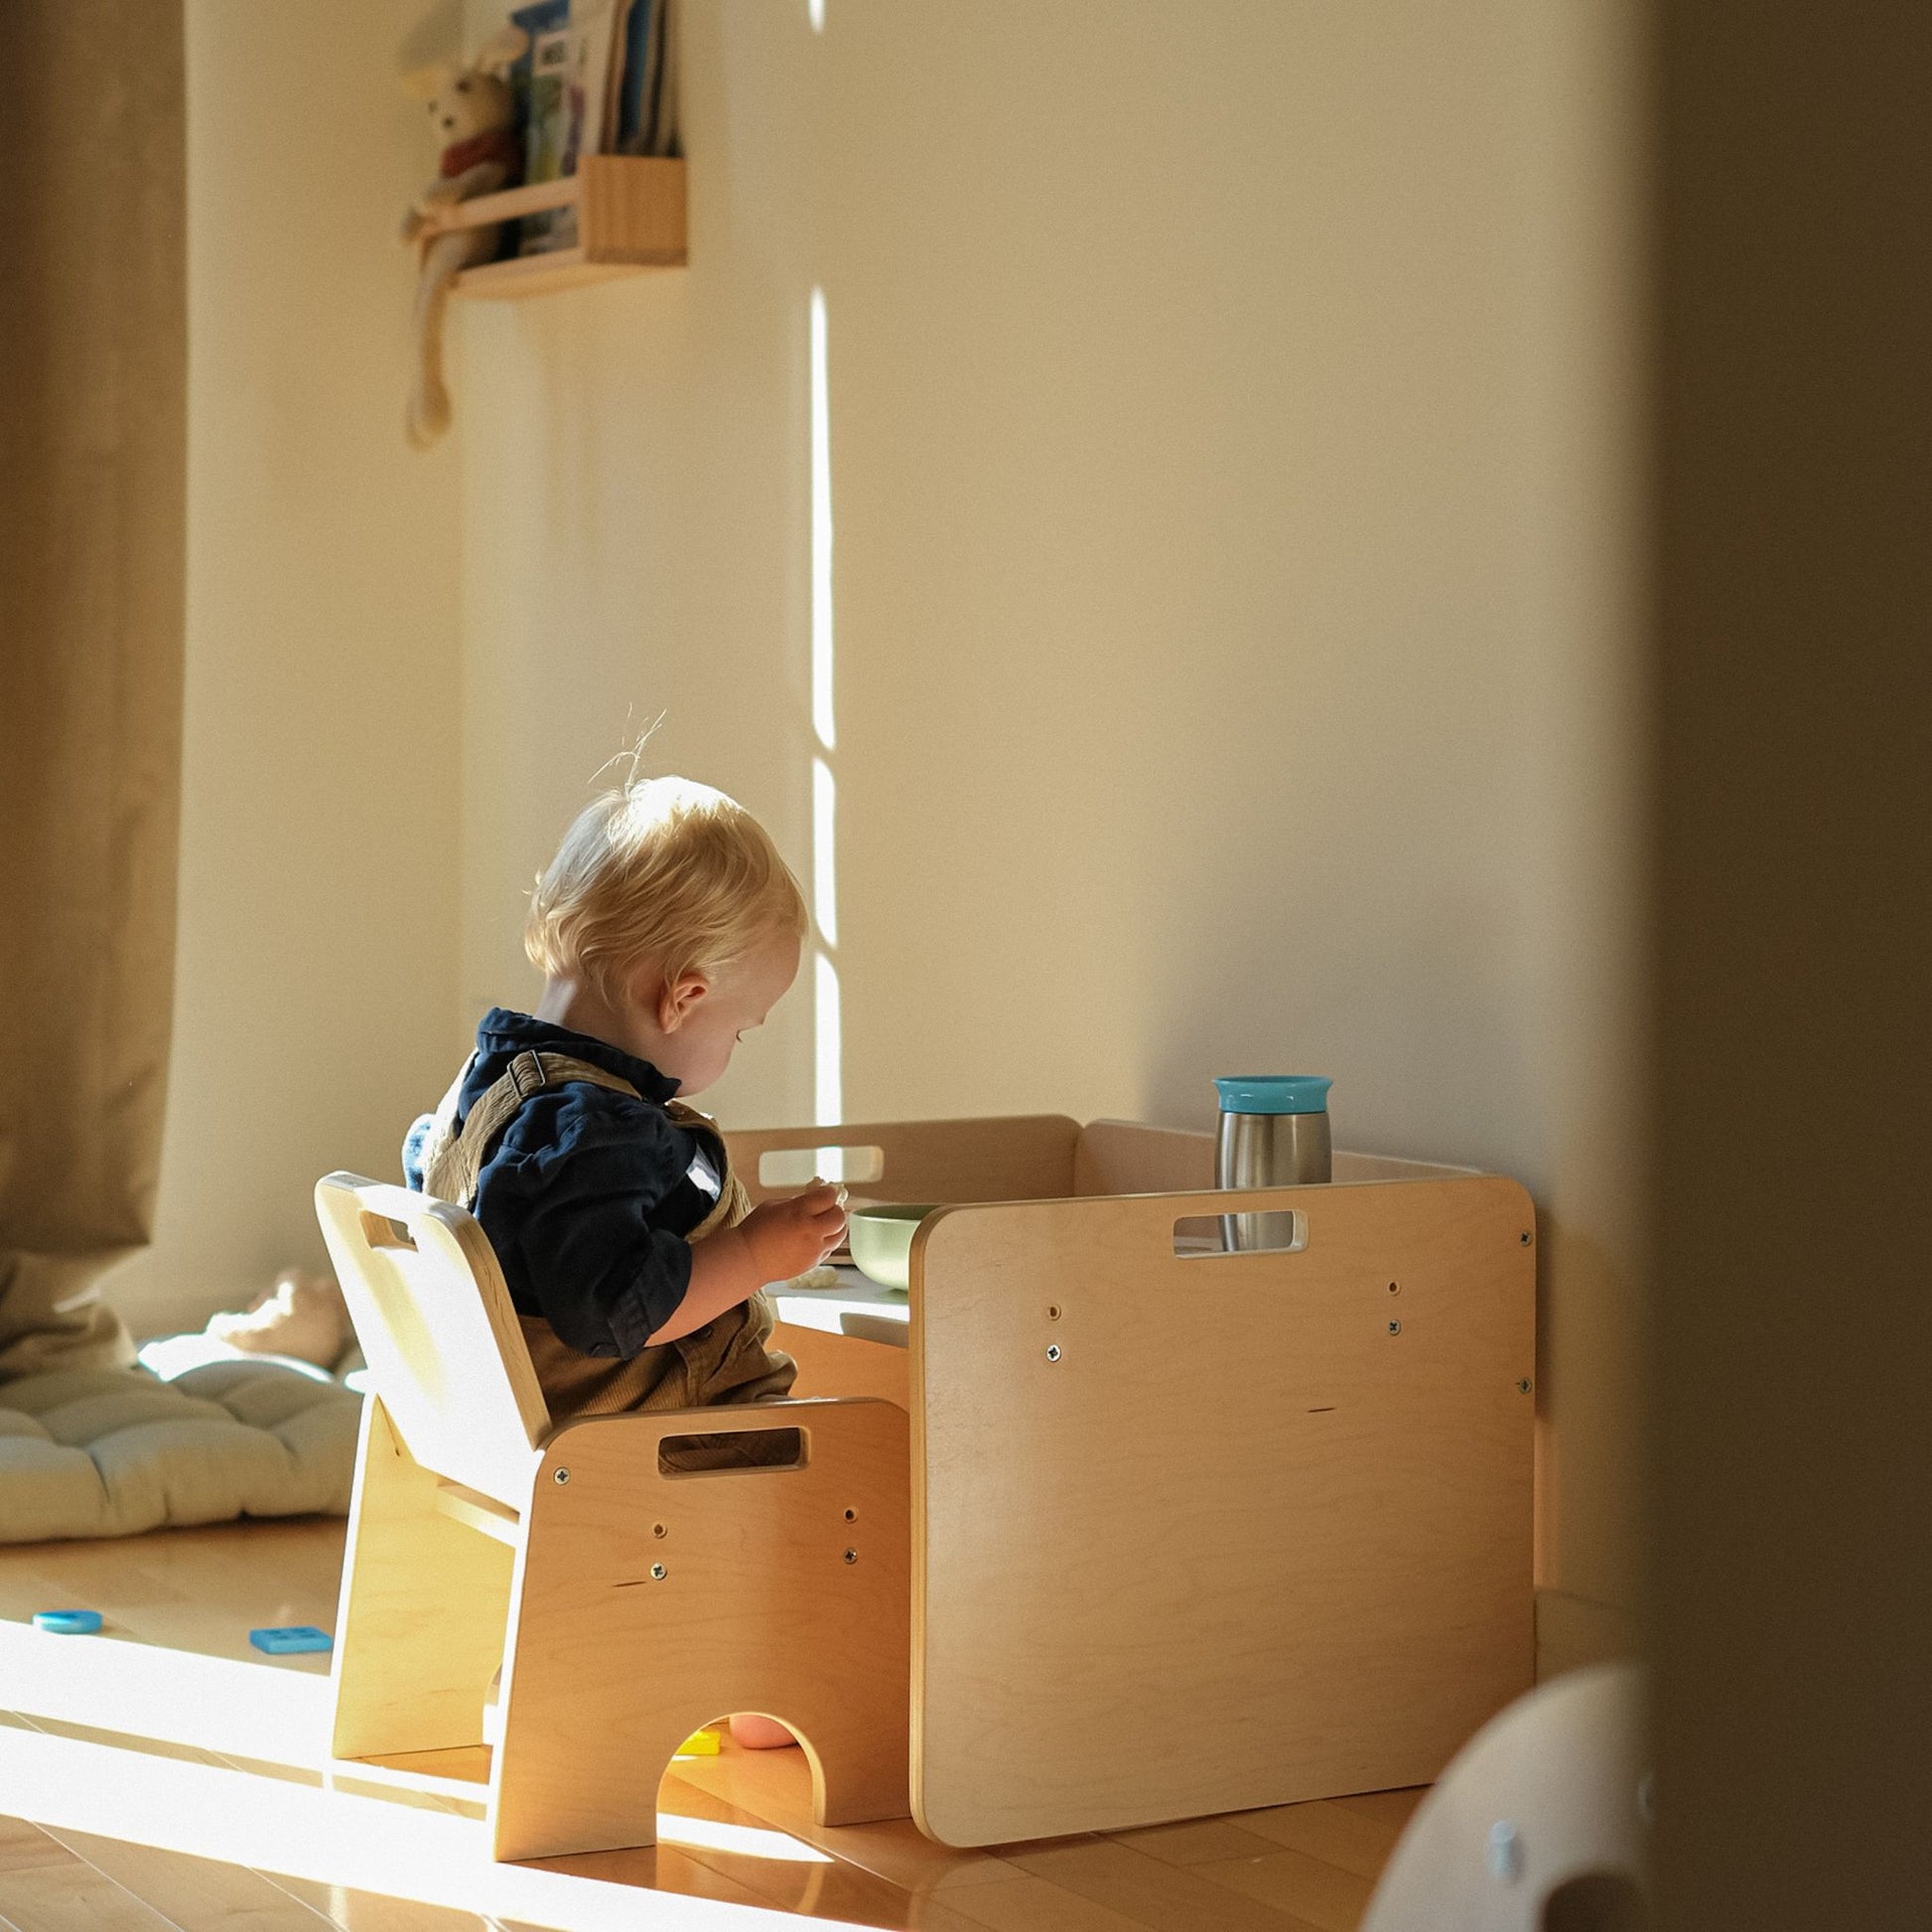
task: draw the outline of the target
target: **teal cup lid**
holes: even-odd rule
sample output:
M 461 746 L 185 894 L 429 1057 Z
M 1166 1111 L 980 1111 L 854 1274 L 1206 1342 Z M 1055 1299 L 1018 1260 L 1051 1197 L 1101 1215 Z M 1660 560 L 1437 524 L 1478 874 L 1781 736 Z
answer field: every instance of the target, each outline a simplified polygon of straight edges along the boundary
M 1274 1075 L 1217 1077 L 1214 1082 L 1219 1094 L 1221 1112 L 1242 1114 L 1306 1114 L 1326 1113 L 1326 1096 L 1333 1082 L 1327 1077 Z

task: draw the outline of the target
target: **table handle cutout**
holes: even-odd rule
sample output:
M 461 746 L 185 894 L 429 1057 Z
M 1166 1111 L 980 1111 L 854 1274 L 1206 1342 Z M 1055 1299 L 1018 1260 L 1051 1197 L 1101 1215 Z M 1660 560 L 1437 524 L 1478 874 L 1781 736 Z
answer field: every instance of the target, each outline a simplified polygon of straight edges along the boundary
M 845 1183 L 870 1182 L 880 1179 L 885 1172 L 885 1153 L 880 1147 L 864 1145 L 823 1145 L 818 1147 L 768 1150 L 759 1156 L 758 1175 L 759 1186 L 803 1188 L 815 1178 Z
M 1178 1217 L 1173 1224 L 1173 1244 L 1175 1257 L 1186 1260 L 1232 1259 L 1261 1254 L 1300 1253 L 1309 1245 L 1309 1219 L 1303 1211 L 1286 1209 L 1236 1215 L 1190 1215 Z

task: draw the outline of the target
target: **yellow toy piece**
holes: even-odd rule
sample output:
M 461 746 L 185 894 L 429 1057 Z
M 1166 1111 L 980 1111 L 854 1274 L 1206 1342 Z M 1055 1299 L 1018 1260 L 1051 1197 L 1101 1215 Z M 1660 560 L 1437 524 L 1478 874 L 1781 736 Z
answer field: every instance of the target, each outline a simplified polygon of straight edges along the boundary
M 686 1738 L 678 1748 L 677 1756 L 719 1755 L 721 1746 L 719 1729 L 707 1727 L 699 1729 Z

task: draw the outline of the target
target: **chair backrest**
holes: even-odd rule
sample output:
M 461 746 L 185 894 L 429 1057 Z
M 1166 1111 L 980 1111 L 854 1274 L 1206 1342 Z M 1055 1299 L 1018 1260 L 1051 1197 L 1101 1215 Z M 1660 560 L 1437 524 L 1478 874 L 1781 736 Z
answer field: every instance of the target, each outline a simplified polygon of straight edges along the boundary
M 337 1172 L 317 1182 L 318 1217 L 370 1374 L 370 1381 L 413 1459 L 424 1467 L 519 1510 L 526 1506 L 536 1451 L 549 1433 L 550 1420 L 498 1263 L 481 1227 L 465 1209 L 398 1186 Z

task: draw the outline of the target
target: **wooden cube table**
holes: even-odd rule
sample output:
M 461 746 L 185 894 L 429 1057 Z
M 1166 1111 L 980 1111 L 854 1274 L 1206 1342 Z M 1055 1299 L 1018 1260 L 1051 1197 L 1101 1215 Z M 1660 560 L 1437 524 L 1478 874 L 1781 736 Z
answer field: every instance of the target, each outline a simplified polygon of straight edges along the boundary
M 911 1460 L 911 1805 L 921 1830 L 961 1848 L 1120 1828 L 1430 1781 L 1480 1725 L 1531 1684 L 1535 1221 L 1527 1192 L 1512 1179 L 1427 1164 L 1337 1152 L 1331 1184 L 1243 1193 L 1241 1209 L 1294 1214 L 1291 1249 L 1221 1253 L 1209 1135 L 1037 1115 L 1005 1120 L 879 1123 L 729 1134 L 733 1162 L 756 1199 L 791 1190 L 816 1169 L 843 1171 L 856 1195 L 942 1204 L 913 1238 L 903 1350 L 867 1337 L 891 1331 L 894 1299 L 855 1289 L 782 1297 L 780 1341 L 801 1363 L 797 1395 L 885 1395 L 908 1411 Z

